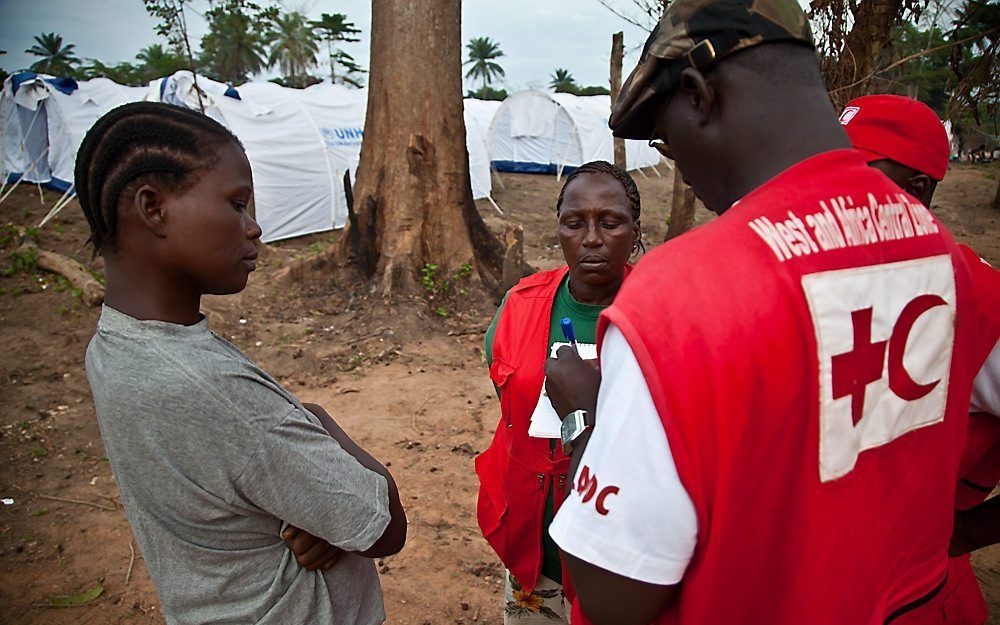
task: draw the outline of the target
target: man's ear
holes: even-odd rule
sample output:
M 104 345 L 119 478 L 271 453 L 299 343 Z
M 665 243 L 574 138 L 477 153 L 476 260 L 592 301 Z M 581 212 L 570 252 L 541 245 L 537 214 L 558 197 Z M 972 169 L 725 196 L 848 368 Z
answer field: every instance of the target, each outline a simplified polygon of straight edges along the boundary
M 689 100 L 691 104 L 698 112 L 698 125 L 703 126 L 708 123 L 716 103 L 716 95 L 714 89 L 699 70 L 690 67 L 683 70 L 680 77 L 680 88 Z
M 925 174 L 917 174 L 906 180 L 905 190 L 914 197 L 929 207 L 929 202 L 930 198 L 926 197 L 932 185 L 930 177 Z
M 135 191 L 132 200 L 134 212 L 140 223 L 157 237 L 166 237 L 166 223 L 167 217 L 165 209 L 165 202 L 166 196 L 154 186 L 148 184 L 144 184 Z

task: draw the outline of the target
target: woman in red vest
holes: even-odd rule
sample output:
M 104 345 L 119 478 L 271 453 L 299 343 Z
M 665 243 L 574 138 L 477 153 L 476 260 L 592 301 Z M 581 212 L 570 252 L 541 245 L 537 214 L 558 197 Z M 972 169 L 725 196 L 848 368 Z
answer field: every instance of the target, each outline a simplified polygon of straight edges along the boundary
M 642 248 L 640 224 L 640 197 L 634 181 L 628 173 L 604 161 L 593 161 L 582 166 L 568 176 L 556 204 L 557 232 L 567 265 L 524 278 L 507 293 L 485 336 L 485 353 L 500 400 L 502 414 L 491 446 L 475 460 L 479 480 L 478 519 L 481 530 L 506 567 L 504 623 L 540 622 L 567 622 L 569 610 L 564 610 L 563 575 L 558 550 L 547 529 L 563 498 L 568 462 L 560 447 L 557 433 L 551 438 L 528 436 L 533 412 L 539 430 L 545 410 L 553 410 L 546 397 L 541 396 L 544 378 L 543 365 L 554 343 L 565 341 L 559 321 L 571 319 L 582 356 L 596 358 L 596 326 L 599 313 L 613 301 L 630 269 L 629 258 Z

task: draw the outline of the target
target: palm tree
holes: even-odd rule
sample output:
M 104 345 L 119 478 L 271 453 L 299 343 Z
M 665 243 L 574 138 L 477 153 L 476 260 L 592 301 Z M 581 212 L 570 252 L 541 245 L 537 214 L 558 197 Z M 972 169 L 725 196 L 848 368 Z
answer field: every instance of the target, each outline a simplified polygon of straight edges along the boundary
M 363 71 L 349 54 L 340 50 L 334 51 L 333 42 L 359 42 L 359 38 L 353 36 L 361 32 L 353 22 L 348 22 L 345 14 L 336 13 L 332 14 L 323 13 L 320 19 L 310 22 L 311 25 L 322 39 L 327 42 L 330 67 L 330 76 L 331 82 L 336 82 L 335 68 L 338 63 L 344 65 L 347 73 Z M 346 76 L 342 80 L 346 82 L 355 81 Z
M 574 93 L 578 88 L 574 78 L 567 69 L 561 68 L 557 68 L 552 75 L 549 85 L 555 92 Z
M 75 44 L 63 45 L 63 37 L 53 32 L 40 34 L 34 37 L 36 44 L 25 50 L 25 52 L 42 58 L 31 65 L 30 70 L 35 72 L 68 76 L 73 74 L 75 67 L 80 63 L 74 52 Z
M 278 65 L 284 74 L 286 83 L 290 86 L 300 86 L 307 81 L 309 67 L 314 64 L 318 53 L 317 36 L 306 16 L 300 12 L 295 11 L 276 17 L 273 23 L 273 29 L 268 39 L 270 46 L 270 54 L 267 61 L 270 66 Z
M 141 68 L 143 76 L 148 80 L 154 79 L 170 75 L 186 66 L 184 59 L 178 55 L 164 49 L 161 44 L 154 44 L 144 48 L 136 55 L 136 59 L 142 62 Z
M 258 73 L 265 67 L 264 56 L 264 42 L 261 34 L 263 24 L 270 21 L 270 16 L 263 17 L 257 13 L 252 13 L 238 6 L 235 10 L 219 5 L 205 12 L 205 17 L 210 30 L 202 39 L 201 67 L 211 77 L 217 80 L 234 84 L 245 81 L 248 75 Z
M 504 54 L 497 43 L 492 41 L 487 37 L 477 37 L 470 40 L 466 46 L 469 53 L 469 58 L 463 65 L 472 65 L 465 78 L 481 77 L 483 81 L 483 89 L 492 82 L 493 78 L 506 76 L 503 68 L 492 60 L 504 56 Z

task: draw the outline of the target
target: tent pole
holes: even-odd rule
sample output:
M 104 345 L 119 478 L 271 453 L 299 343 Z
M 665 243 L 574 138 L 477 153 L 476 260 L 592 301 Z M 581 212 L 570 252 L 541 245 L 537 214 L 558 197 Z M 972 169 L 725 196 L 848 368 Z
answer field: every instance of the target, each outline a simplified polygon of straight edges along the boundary
M 47 148 L 30 164 L 25 173 L 22 173 L 21 177 L 14 183 L 0 199 L 0 204 L 2 204 L 13 192 L 17 187 L 25 178 L 27 174 L 27 171 L 33 171 L 37 174 L 37 169 L 35 166 L 40 158 L 46 155 L 49 151 L 49 147 L 45 147 Z
M 45 203 L 45 201 L 41 183 L 36 183 L 36 184 L 39 194 L 40 202 L 43 206 Z
M 503 182 L 499 172 L 498 172 L 493 164 L 492 159 L 490 162 L 490 169 L 493 174 L 495 174 L 495 178 L 498 184 L 500 185 L 501 189 L 506 190 L 505 184 Z
M 503 211 L 500 208 L 491 196 L 486 196 L 486 198 L 498 212 L 500 215 L 504 215 Z
M 41 228 L 63 208 L 67 204 L 76 196 L 74 192 L 71 197 L 69 197 L 73 190 L 73 185 L 70 185 L 64 193 L 41 221 L 37 227 Z
M 18 180 L 14 182 L 3 196 L 0 196 L 0 205 L 5 201 L 7 197 L 11 195 L 24 178 L 23 174 Z
M 557 176 L 556 181 L 559 182 L 561 178 L 561 176 L 563 169 L 563 165 L 561 165 L 563 164 L 557 165 Z
M 637 167 L 637 171 L 645 178 L 648 179 L 649 177 L 643 170 L 641 167 Z
M 655 173 L 656 173 L 657 177 L 662 177 L 662 176 L 656 167 L 654 163 L 653 165 L 650 165 L 650 166 Z

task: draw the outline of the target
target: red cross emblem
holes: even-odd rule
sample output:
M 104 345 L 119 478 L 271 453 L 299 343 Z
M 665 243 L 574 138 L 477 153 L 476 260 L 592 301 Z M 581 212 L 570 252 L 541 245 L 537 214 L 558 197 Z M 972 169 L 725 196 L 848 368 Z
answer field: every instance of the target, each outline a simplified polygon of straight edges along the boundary
M 889 340 L 873 342 L 871 332 L 873 311 L 871 307 L 852 311 L 853 339 L 853 350 L 832 356 L 831 369 L 833 399 L 851 396 L 851 415 L 855 427 L 863 416 L 867 386 L 883 378 L 888 348 L 889 389 L 901 399 L 913 401 L 927 395 L 941 380 L 937 380 L 924 384 L 916 383 L 904 366 L 903 358 L 908 338 L 915 322 L 922 314 L 934 307 L 947 304 L 939 295 L 925 294 L 916 297 L 903 308 L 894 326 Z

